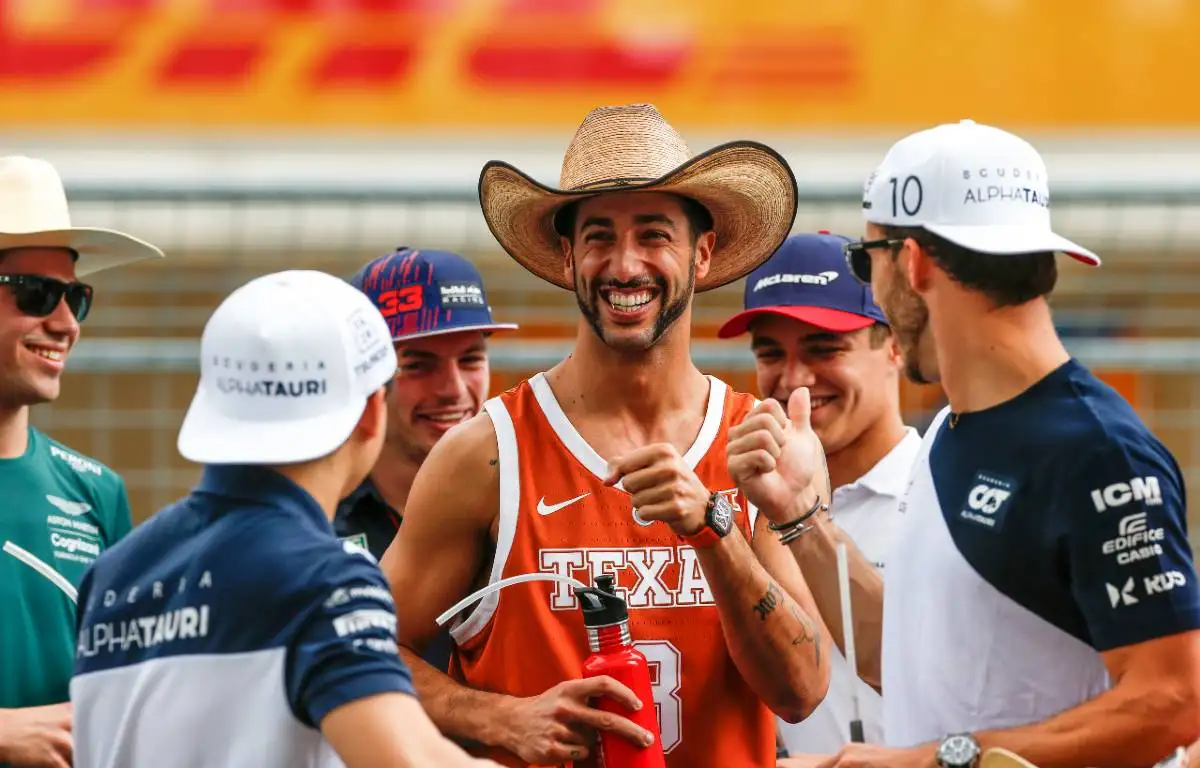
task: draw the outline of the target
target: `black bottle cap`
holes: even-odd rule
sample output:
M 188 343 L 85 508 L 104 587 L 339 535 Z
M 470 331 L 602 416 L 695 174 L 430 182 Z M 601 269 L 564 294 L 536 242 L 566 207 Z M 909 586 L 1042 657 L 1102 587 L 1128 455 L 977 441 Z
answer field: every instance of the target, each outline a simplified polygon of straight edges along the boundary
M 594 628 L 618 624 L 628 620 L 627 604 L 615 594 L 615 578 L 610 575 L 597 576 L 594 588 L 575 589 L 575 593 L 580 600 L 585 626 Z

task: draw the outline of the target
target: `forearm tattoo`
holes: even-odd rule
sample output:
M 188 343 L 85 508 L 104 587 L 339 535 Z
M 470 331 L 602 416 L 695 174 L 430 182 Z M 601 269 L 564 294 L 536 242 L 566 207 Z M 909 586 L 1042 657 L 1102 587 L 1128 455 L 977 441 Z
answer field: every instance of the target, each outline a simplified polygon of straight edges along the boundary
M 765 621 L 770 614 L 777 608 L 782 599 L 782 593 L 775 583 L 771 582 L 764 596 L 752 606 L 755 613 L 759 616 L 760 620 Z
M 790 641 L 793 646 L 812 644 L 816 663 L 821 664 L 821 647 L 819 631 L 814 622 L 793 602 L 788 602 L 787 609 L 800 626 L 800 632 Z M 785 600 L 783 593 L 775 583 L 771 581 L 765 594 L 751 607 L 761 620 L 765 621 Z
M 814 650 L 815 661 L 818 666 L 821 662 L 821 647 L 819 631 L 811 619 L 805 615 L 797 605 L 791 604 L 790 611 L 801 627 L 801 632 L 791 640 L 793 646 L 812 643 Z

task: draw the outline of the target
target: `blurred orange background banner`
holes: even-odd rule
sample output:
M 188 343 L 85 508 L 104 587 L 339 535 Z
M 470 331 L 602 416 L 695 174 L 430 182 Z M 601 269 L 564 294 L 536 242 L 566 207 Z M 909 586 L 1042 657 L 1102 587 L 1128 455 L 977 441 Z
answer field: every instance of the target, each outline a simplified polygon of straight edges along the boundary
M 546 0 L 0 0 L 0 128 L 204 128 L 443 130 L 569 130 L 596 104 L 652 100 L 680 128 L 698 130 L 753 126 L 784 130 L 892 129 L 968 117 L 1014 127 L 1107 128 L 1200 127 L 1200 100 L 1185 93 L 1200 65 L 1200 4 L 1191 0 Z

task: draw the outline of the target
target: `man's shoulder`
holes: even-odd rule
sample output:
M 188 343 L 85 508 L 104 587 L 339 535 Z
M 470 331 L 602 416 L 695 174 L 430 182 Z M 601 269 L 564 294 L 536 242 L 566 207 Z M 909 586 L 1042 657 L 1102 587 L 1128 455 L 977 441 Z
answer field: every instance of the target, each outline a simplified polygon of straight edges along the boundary
M 721 379 L 716 377 L 712 377 L 713 382 L 725 387 L 728 394 L 728 398 L 730 406 L 731 415 L 743 415 L 751 410 L 761 401 L 756 395 L 746 392 L 742 392 Z
M 435 444 L 422 467 L 422 472 L 435 472 L 456 475 L 465 472 L 474 472 L 493 465 L 498 453 L 497 428 L 489 409 L 494 408 L 499 398 L 492 398 L 478 414 L 453 427 Z M 470 477 L 480 478 L 484 475 L 461 475 L 458 480 Z M 507 416 L 510 423 L 515 419 L 511 416 Z
M 122 477 L 100 461 L 74 450 L 36 430 L 31 430 L 32 451 L 38 475 L 42 480 L 46 500 L 64 514 L 75 517 L 89 513 L 103 520 L 112 515 L 128 515 L 125 485 Z
M 105 581 L 123 582 L 132 579 L 172 578 L 175 571 L 206 570 L 224 584 L 234 578 L 247 596 L 262 592 L 282 599 L 333 585 L 342 575 L 369 578 L 379 573 L 376 559 L 364 548 L 338 539 L 333 532 L 268 507 L 207 517 L 194 496 L 186 497 L 160 511 L 99 556 L 94 568 L 98 588 Z
M 266 580 L 298 585 L 304 584 L 305 579 L 365 565 L 377 569 L 377 561 L 365 547 L 339 539 L 331 527 L 307 517 L 298 517 L 283 507 L 263 506 L 227 513 L 212 522 L 211 546 L 223 552 L 225 557 L 242 564 Z M 305 568 L 296 568 L 297 563 L 303 563 Z
M 1168 450 L 1149 428 L 1123 395 L 1082 365 L 1076 365 L 1065 380 L 1065 385 L 1054 390 L 1050 398 L 1038 402 L 1039 411 L 1045 416 L 1029 418 L 1023 426 L 1047 453 L 1056 455 L 1072 464 L 1085 463 L 1100 454 L 1131 453 L 1140 456 L 1151 455 L 1173 461 Z

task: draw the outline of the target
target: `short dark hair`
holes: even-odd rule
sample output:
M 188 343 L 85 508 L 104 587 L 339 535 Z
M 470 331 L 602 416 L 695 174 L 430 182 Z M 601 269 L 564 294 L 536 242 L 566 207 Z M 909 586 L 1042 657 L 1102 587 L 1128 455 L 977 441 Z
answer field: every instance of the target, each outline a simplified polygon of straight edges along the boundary
M 712 230 L 714 225 L 713 217 L 707 208 L 693 198 L 672 194 L 682 207 L 683 212 L 689 223 L 691 240 L 694 244 L 702 233 Z M 582 200 L 577 200 L 564 205 L 555 215 L 553 221 L 554 229 L 562 236 L 573 240 L 578 208 Z
M 913 238 L 950 278 L 964 287 L 981 293 L 988 297 L 996 307 L 1016 306 L 1047 295 L 1054 289 L 1057 279 L 1057 258 L 1053 252 L 997 255 L 969 250 L 931 232 L 922 227 L 899 227 L 887 225 L 880 227 L 888 239 Z M 899 247 L 893 249 L 893 256 L 899 252 Z
M 891 328 L 887 325 L 881 322 L 877 322 L 869 327 L 869 344 L 872 349 L 877 349 L 883 345 L 892 335 Z

